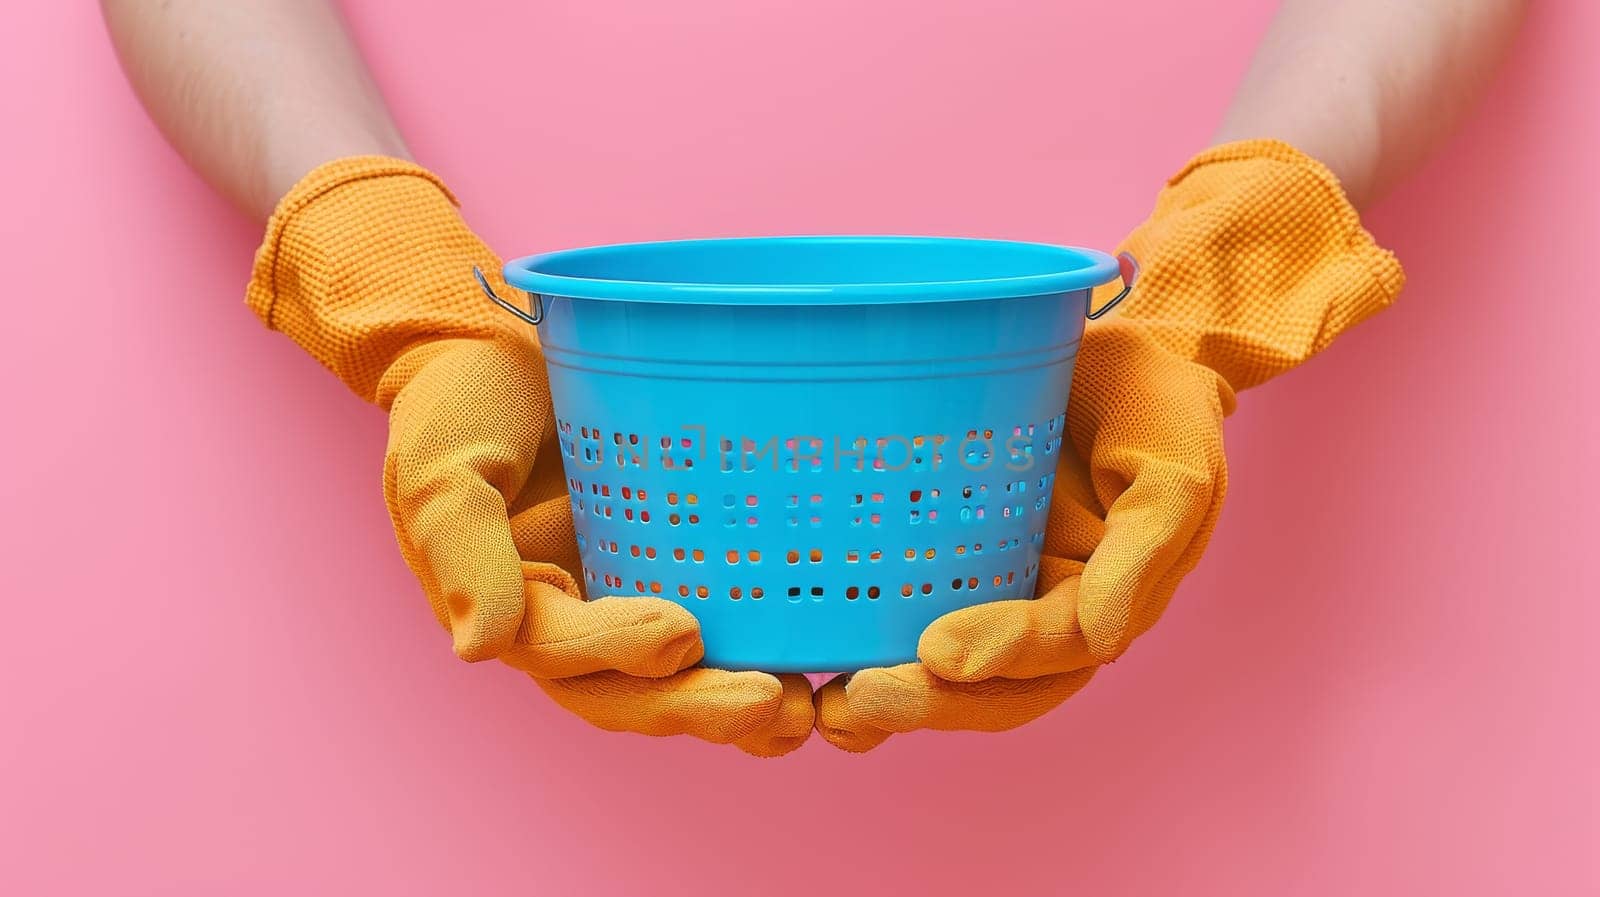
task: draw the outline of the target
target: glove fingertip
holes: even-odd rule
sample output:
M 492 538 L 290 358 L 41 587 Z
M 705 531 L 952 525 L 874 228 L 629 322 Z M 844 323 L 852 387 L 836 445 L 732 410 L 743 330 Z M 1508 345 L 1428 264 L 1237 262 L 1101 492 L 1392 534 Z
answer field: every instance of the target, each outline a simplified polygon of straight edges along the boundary
M 498 658 L 512 649 L 523 619 L 524 606 L 520 595 L 503 598 L 479 598 L 473 601 L 449 601 L 452 607 L 468 606 L 472 609 L 466 614 L 451 612 L 452 651 L 463 661 L 475 663 Z
M 1126 651 L 1131 642 L 1125 613 L 1118 613 L 1115 609 L 1102 606 L 1084 605 L 1079 608 L 1079 621 L 1085 649 L 1097 665 L 1114 661 Z
M 643 650 L 633 655 L 617 668 L 630 674 L 651 678 L 663 677 L 695 665 L 704 657 L 704 649 L 698 621 L 685 609 L 673 602 L 657 598 L 603 598 L 587 604 L 592 608 L 605 603 L 607 613 L 618 613 L 609 622 L 615 628 L 628 630 L 636 634 L 641 647 L 653 646 L 653 650 Z
M 1038 606 L 1034 601 L 1008 600 L 977 605 L 952 612 L 937 619 L 925 629 L 919 640 L 918 657 L 928 672 L 944 681 L 969 683 L 1004 675 L 1022 653 L 1028 649 L 1032 637 L 1038 634 L 1040 625 L 1035 612 Z
M 522 657 L 517 666 L 547 677 L 562 677 L 609 669 L 647 678 L 661 678 L 695 665 L 704 655 L 697 621 L 688 611 L 673 602 L 649 596 L 603 597 L 585 601 L 570 592 L 530 579 L 528 623 L 517 638 Z
M 849 678 L 848 674 L 842 674 L 830 680 L 815 692 L 815 730 L 826 742 L 839 749 L 851 753 L 864 753 L 883 743 L 891 734 L 854 719 L 846 693 L 846 684 Z
M 1085 648 L 1097 663 L 1109 663 L 1122 655 L 1132 641 L 1131 623 L 1134 598 L 1131 587 L 1106 570 L 1092 558 L 1081 580 L 1076 600 L 1077 623 L 1083 637 Z
M 780 704 L 772 720 L 736 743 L 741 750 L 753 756 L 768 758 L 782 756 L 798 748 L 807 740 L 813 729 L 815 713 L 810 686 L 803 676 L 781 676 L 780 680 L 782 687 Z
M 920 635 L 918 647 L 918 658 L 933 675 L 951 681 L 968 682 L 989 677 L 981 672 L 987 665 L 987 653 L 962 636 L 957 628 L 937 620 Z
M 904 733 L 922 727 L 928 719 L 931 694 L 938 688 L 937 679 L 920 664 L 912 663 L 894 667 L 863 670 L 851 677 L 844 690 L 851 719 L 887 733 Z
M 690 670 L 689 675 L 698 677 L 703 674 L 709 681 L 713 676 L 721 682 L 712 692 L 718 704 L 730 711 L 738 711 L 751 718 L 759 720 L 759 725 L 764 725 L 776 716 L 783 704 L 784 694 L 784 684 L 773 674 L 755 671 L 730 672 L 711 669 Z
M 662 678 L 692 667 L 704 657 L 704 647 L 697 630 L 688 630 L 649 637 L 633 651 L 617 660 L 616 667 L 620 672 L 645 678 Z
M 1126 622 L 1116 614 L 1098 614 L 1089 609 L 1083 609 L 1080 614 L 1080 623 L 1086 651 L 1097 665 L 1113 662 L 1125 652 L 1131 643 Z
M 759 742 L 759 733 L 768 729 L 779 714 L 783 704 L 783 685 L 774 675 L 757 672 L 729 673 L 717 670 L 697 670 L 690 673 L 706 673 L 728 678 L 713 693 L 707 694 L 697 711 L 716 721 L 703 731 L 695 732 L 696 736 L 714 743 L 739 745 L 745 741 Z

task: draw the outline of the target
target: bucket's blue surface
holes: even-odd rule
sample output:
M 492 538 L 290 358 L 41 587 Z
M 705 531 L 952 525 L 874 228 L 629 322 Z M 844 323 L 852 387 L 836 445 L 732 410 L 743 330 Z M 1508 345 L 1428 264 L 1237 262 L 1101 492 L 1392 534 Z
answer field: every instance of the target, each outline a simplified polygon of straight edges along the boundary
M 780 672 L 841 671 L 914 660 L 919 635 L 932 619 L 962 606 L 1033 595 L 1073 364 L 1092 287 L 1117 278 L 1117 261 L 1092 250 L 1000 241 L 911 237 L 781 237 L 617 245 L 530 256 L 506 264 L 506 280 L 543 300 L 539 335 L 549 369 L 561 446 L 588 595 L 657 595 L 685 605 L 700 621 L 708 666 Z

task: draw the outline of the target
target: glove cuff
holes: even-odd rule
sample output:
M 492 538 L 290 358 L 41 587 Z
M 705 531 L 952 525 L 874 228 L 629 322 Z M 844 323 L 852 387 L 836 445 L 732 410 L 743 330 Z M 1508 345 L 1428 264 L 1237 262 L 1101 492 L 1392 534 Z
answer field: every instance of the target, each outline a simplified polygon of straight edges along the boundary
M 1375 244 L 1330 169 L 1281 140 L 1250 140 L 1210 148 L 1195 157 L 1167 182 L 1150 217 L 1122 245 L 1140 264 L 1140 278 L 1120 317 L 1141 322 L 1164 347 L 1216 370 L 1235 390 L 1257 385 L 1311 358 L 1343 332 L 1391 303 L 1404 285 L 1404 272 L 1393 254 Z
M 246 290 L 246 302 L 268 327 L 285 333 L 367 401 L 379 401 L 379 384 L 396 360 L 421 343 L 454 338 L 492 338 L 519 331 L 479 294 L 471 272 L 475 264 L 498 284 L 500 259 L 464 224 L 452 194 L 438 176 L 415 163 L 376 155 L 333 160 L 312 171 L 283 197 L 271 217 Z

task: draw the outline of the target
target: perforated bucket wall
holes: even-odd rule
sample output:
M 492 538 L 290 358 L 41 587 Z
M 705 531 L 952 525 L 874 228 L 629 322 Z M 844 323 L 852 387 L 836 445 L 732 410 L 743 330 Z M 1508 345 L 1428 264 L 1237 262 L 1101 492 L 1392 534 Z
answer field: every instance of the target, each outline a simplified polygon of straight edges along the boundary
M 884 306 L 746 307 L 651 304 L 548 297 L 540 334 L 551 377 L 560 442 L 588 595 L 654 595 L 681 603 L 699 618 L 709 666 L 776 671 L 837 671 L 913 660 L 920 632 L 936 617 L 962 606 L 1033 595 L 1075 353 L 1082 329 L 1087 290 L 1047 296 Z

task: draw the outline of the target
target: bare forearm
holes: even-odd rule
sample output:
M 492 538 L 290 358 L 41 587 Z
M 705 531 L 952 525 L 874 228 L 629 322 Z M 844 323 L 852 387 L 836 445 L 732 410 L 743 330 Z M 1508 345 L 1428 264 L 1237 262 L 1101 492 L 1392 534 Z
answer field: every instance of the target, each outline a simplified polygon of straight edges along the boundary
M 155 121 L 180 153 L 217 189 L 249 213 L 264 220 L 278 200 L 305 172 L 330 159 L 362 153 L 409 157 L 405 145 L 332 0 L 101 0 L 105 20 L 130 81 Z
M 1282 139 L 1324 162 L 1334 171 L 1357 207 L 1370 203 L 1421 163 L 1477 99 L 1519 27 L 1527 0 L 1285 0 L 1262 42 L 1217 135 L 1218 142 L 1263 137 Z

